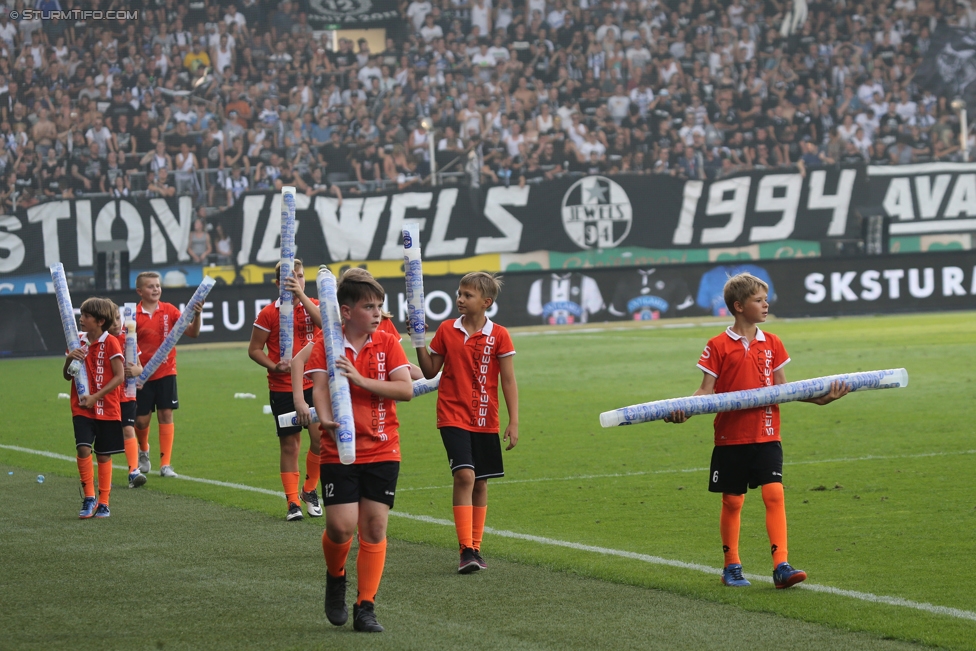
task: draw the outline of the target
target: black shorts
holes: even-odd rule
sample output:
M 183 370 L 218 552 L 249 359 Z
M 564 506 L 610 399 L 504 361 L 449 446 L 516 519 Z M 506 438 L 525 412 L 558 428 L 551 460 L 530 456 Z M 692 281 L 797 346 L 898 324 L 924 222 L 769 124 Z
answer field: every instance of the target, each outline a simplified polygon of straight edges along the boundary
M 269 400 L 273 416 L 278 437 L 293 435 L 301 432 L 303 428 L 299 426 L 280 427 L 277 416 L 295 411 L 293 396 L 292 392 L 283 392 L 269 391 Z M 312 388 L 304 389 L 303 394 L 307 405 L 312 406 Z
M 714 446 L 709 473 L 709 491 L 718 493 L 745 494 L 748 488 L 755 489 L 765 484 L 774 483 L 782 483 L 783 453 L 781 442 L 773 442 L 723 446 Z
M 393 508 L 400 463 L 393 461 L 344 465 L 339 463 L 321 464 L 320 471 L 322 490 L 322 501 L 325 506 L 342 504 L 357 503 L 363 498 L 382 503 Z
M 440 429 L 443 443 L 447 453 L 452 474 L 461 469 L 468 468 L 474 470 L 476 479 L 484 479 L 504 476 L 503 461 L 499 433 L 479 433 L 453 427 L 445 427 Z
M 124 452 L 124 443 L 121 421 L 115 421 L 97 420 L 83 416 L 73 416 L 73 423 L 76 447 L 86 446 L 92 448 L 95 454 L 108 455 Z
M 174 410 L 179 409 L 177 388 L 176 375 L 172 375 L 149 381 L 137 393 L 137 415 L 142 416 L 147 415 L 159 409 L 170 409 Z
M 121 409 L 121 422 L 123 427 L 134 427 L 137 414 L 137 401 L 122 402 L 120 405 Z

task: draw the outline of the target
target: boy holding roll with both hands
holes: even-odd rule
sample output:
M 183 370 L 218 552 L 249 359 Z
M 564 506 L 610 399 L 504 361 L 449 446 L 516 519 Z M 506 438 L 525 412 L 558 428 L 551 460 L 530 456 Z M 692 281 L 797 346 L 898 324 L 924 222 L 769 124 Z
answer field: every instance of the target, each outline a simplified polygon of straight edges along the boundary
M 773 581 L 776 589 L 785 589 L 806 579 L 806 573 L 791 566 L 788 561 L 786 513 L 782 481 L 783 461 L 778 404 L 765 407 L 718 413 L 714 420 L 715 441 L 709 474 L 709 491 L 722 493 L 720 528 L 724 555 L 723 584 L 732 587 L 745 587 L 751 584 L 744 576 L 738 552 L 741 511 L 747 489 L 760 487 L 766 510 L 766 524 L 773 562 Z M 768 311 L 768 285 L 748 272 L 729 278 L 724 287 L 724 300 L 735 321 L 725 332 L 709 340 L 696 366 L 704 373 L 702 383 L 694 396 L 753 389 L 786 383 L 784 367 L 791 360 L 778 336 L 758 329 L 757 324 L 765 322 Z M 842 382 L 833 382 L 829 394 L 807 402 L 825 405 L 846 395 L 850 388 Z M 665 417 L 666 422 L 683 423 L 689 419 L 682 410 Z

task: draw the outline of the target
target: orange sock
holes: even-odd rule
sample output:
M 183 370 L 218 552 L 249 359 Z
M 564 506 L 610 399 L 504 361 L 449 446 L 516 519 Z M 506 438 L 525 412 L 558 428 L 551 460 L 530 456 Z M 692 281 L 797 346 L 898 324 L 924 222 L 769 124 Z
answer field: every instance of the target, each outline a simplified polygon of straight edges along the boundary
M 129 473 L 135 471 L 138 467 L 138 439 L 132 438 L 130 439 L 124 439 L 124 445 L 125 455 Z
M 77 457 L 76 459 L 83 491 L 84 497 L 94 497 L 95 495 L 93 476 L 93 464 L 91 455 L 85 458 Z
M 725 565 L 740 563 L 738 548 L 740 529 L 740 518 L 745 495 L 722 494 L 722 509 L 720 519 L 720 529 L 723 547 Z
M 320 460 L 319 455 L 309 450 L 306 456 L 306 474 L 303 489 L 304 492 L 310 492 L 316 490 L 320 479 Z
M 138 442 L 140 451 L 145 452 L 149 452 L 149 438 L 150 428 L 148 427 L 143 429 L 139 428 L 135 428 L 136 435 Z
M 780 564 L 787 561 L 788 556 L 787 535 L 787 524 L 785 506 L 785 497 L 782 483 L 770 483 L 762 486 L 762 495 L 766 509 L 766 525 L 770 543 L 774 569 Z
M 472 506 L 472 547 L 479 552 L 482 543 L 485 524 L 487 510 L 487 506 Z
M 472 547 L 472 513 L 473 507 L 469 505 L 465 506 L 454 506 L 453 510 L 458 540 L 461 547 Z
M 286 497 L 286 499 L 289 504 L 293 503 L 297 504 L 299 503 L 298 492 L 298 487 L 300 480 L 300 474 L 297 470 L 293 472 L 284 472 L 280 473 L 282 483 Z
M 360 605 L 363 600 L 375 603 L 375 599 L 384 569 L 387 547 L 386 538 L 378 543 L 370 543 L 359 538 L 359 550 L 357 560 L 357 581 L 358 591 L 356 605 Z
M 175 425 L 172 423 L 167 424 L 159 424 L 159 433 L 161 466 L 171 465 L 171 457 L 173 445 Z
M 109 505 L 109 500 L 111 489 L 111 481 L 113 464 L 110 456 L 107 461 L 98 463 L 98 502 L 107 506 Z
M 322 546 L 328 573 L 333 576 L 336 577 L 345 575 L 345 565 L 351 546 L 352 538 L 343 543 L 334 543 L 328 536 L 326 531 L 323 531 L 322 538 Z

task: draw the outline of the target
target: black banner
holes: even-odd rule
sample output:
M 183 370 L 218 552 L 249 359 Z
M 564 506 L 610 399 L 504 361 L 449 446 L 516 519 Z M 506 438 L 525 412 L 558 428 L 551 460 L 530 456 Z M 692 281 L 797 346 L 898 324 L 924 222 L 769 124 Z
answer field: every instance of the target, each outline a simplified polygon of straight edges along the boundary
M 523 272 L 506 274 L 503 292 L 488 315 L 507 327 L 546 324 L 556 327 L 576 323 L 669 318 L 727 314 L 721 290 L 728 276 L 750 271 L 770 284 L 770 312 L 779 317 L 825 316 L 966 309 L 976 308 L 976 251 L 846 258 L 813 258 L 730 265 L 702 264 L 594 269 L 571 273 Z M 0 296 L 0 356 L 62 354 L 64 344 L 56 301 L 53 295 Z M 203 324 L 198 342 L 248 341 L 257 312 L 276 297 L 274 285 L 216 286 L 209 295 L 203 314 Z M 424 278 L 427 319 L 432 328 L 457 316 L 454 301 L 459 276 L 439 276 Z M 384 278 L 388 307 L 401 331 L 405 331 L 406 305 L 402 280 Z M 189 298 L 194 288 L 164 289 L 163 299 L 178 305 Z M 109 294 L 117 303 L 138 300 L 133 292 Z M 77 306 L 86 296 L 73 296 Z
M 976 30 L 962 27 L 952 27 L 942 22 L 932 34 L 929 47 L 913 79 L 922 90 L 931 90 L 936 97 L 945 97 L 951 100 L 958 97 L 963 99 L 971 117 L 976 117 L 976 56 Z
M 522 254 L 547 251 L 557 256 L 591 254 L 628 249 L 702 252 L 788 241 L 821 243 L 861 239 L 861 215 L 882 213 L 890 219 L 892 236 L 976 231 L 976 164 L 937 163 L 921 165 L 813 170 L 804 175 L 788 172 L 752 172 L 712 182 L 688 181 L 657 175 L 636 175 L 569 177 L 523 187 L 494 187 L 481 191 L 460 187 L 441 187 L 420 191 L 346 196 L 341 205 L 334 197 L 296 195 L 297 251 L 307 264 L 402 260 L 401 229 L 405 221 L 419 222 L 425 261 L 453 260 L 485 254 Z M 68 272 L 91 273 L 98 241 L 121 240 L 128 244 L 131 270 L 186 266 L 190 259 L 187 250 L 194 217 L 189 197 L 177 199 L 86 199 L 48 202 L 0 218 L 0 293 L 24 293 L 43 286 L 49 265 L 61 261 Z M 280 259 L 280 193 L 253 193 L 216 217 L 231 240 L 237 266 L 272 266 Z
M 400 19 L 400 14 L 395 0 L 308 0 L 309 9 L 308 18 L 310 23 L 317 29 L 361 29 L 388 25 Z
M 868 167 L 868 196 L 860 201 L 874 212 L 880 209 L 881 213 L 890 219 L 890 233 L 891 237 L 976 231 L 976 165 L 969 163 L 932 163 L 912 165 Z

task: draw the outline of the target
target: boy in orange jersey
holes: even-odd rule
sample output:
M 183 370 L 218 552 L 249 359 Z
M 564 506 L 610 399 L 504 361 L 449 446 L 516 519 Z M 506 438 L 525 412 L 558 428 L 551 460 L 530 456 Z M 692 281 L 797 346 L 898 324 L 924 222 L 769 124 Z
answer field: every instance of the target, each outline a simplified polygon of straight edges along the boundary
M 379 330 L 384 294 L 383 287 L 370 276 L 344 276 L 338 284 L 337 295 L 343 324 L 345 356 L 337 355 L 336 370 L 349 380 L 355 429 L 356 461 L 349 465 L 341 465 L 335 439 L 325 350 L 322 333 L 293 360 L 292 379 L 294 403 L 300 423 L 308 425 L 310 413 L 299 386 L 303 363 L 305 373 L 313 378 L 313 402 L 321 423 L 321 477 L 326 515 L 326 528 L 321 539 L 327 568 L 325 611 L 332 625 L 341 626 L 347 621 L 345 565 L 354 533 L 358 530 L 357 584 L 358 590 L 353 617 L 354 630 L 366 632 L 380 632 L 384 629 L 376 620 L 374 605 L 386 558 L 386 534 L 389 512 L 393 506 L 401 456 L 395 401 L 409 401 L 413 394 L 407 358 L 397 338 Z
M 441 323 L 430 345 L 430 351 L 425 347 L 417 348 L 418 362 L 426 378 L 431 379 L 443 368 L 437 399 L 437 421 L 453 475 L 453 510 L 460 551 L 459 573 L 466 574 L 488 568 L 480 552 L 487 510 L 487 479 L 504 476 L 499 430 L 498 380 L 500 376 L 509 416 L 503 439 L 509 441 L 506 450 L 511 450 L 518 442 L 518 392 L 514 369 L 514 347 L 508 331 L 488 318 L 486 312 L 496 300 L 502 283 L 493 274 L 472 271 L 461 279 L 457 295 L 458 319 Z
M 710 468 L 709 491 L 722 493 L 720 529 L 725 557 L 722 582 L 729 587 L 744 587 L 751 584 L 743 575 L 738 549 L 741 511 L 747 489 L 760 487 L 766 510 L 766 525 L 771 547 L 774 585 L 778 589 L 787 588 L 807 579 L 806 573 L 788 564 L 787 526 L 782 478 L 783 454 L 780 436 L 779 406 L 773 406 L 719 413 L 714 420 L 715 441 Z M 735 321 L 725 332 L 709 340 L 696 366 L 704 373 L 701 387 L 692 395 L 703 395 L 752 389 L 787 383 L 783 368 L 791 360 L 778 336 L 758 329 L 757 324 L 765 322 L 768 311 L 768 284 L 751 274 L 741 273 L 729 279 L 724 288 L 724 300 Z M 833 382 L 829 394 L 807 402 L 825 405 L 848 394 L 849 387 L 843 382 Z M 664 420 L 682 424 L 688 418 L 683 411 L 676 411 Z
M 178 477 L 172 467 L 171 462 L 175 428 L 173 420 L 173 411 L 179 408 L 176 375 L 176 349 L 174 348 L 165 361 L 137 392 L 137 412 L 135 429 L 139 445 L 139 469 L 144 474 L 151 470 L 149 455 L 149 429 L 152 413 L 156 410 L 159 429 L 161 477 Z M 181 315 L 180 310 L 172 304 L 160 301 L 162 291 L 160 275 L 156 272 L 141 272 L 136 278 L 136 292 L 141 300 L 136 309 L 137 336 L 140 347 L 140 363 L 145 365 L 162 343 Z M 193 339 L 200 334 L 202 305 L 197 305 L 195 317 L 184 333 Z
M 304 485 L 299 493 L 299 461 L 302 427 L 281 427 L 278 422 L 278 415 L 294 411 L 291 380 L 291 363 L 281 362 L 280 337 L 280 299 L 264 307 L 254 323 L 248 350 L 249 357 L 268 371 L 269 398 L 279 442 L 280 454 L 280 472 L 288 509 L 285 520 L 294 521 L 304 519 L 298 499 L 305 503 L 309 517 L 322 517 L 322 511 L 317 492 L 320 471 L 318 431 L 310 432 L 310 443 L 306 458 L 306 469 Z M 285 280 L 285 288 L 293 293 L 294 317 L 294 350 L 299 351 L 312 341 L 321 328 L 321 317 L 317 300 L 307 297 L 304 292 L 305 284 L 304 268 L 301 259 L 294 259 L 294 277 Z M 312 378 L 302 377 L 302 387 L 306 402 L 312 402 Z M 275 284 L 280 287 L 280 261 L 275 269 Z
M 134 427 L 135 423 L 137 407 L 137 398 L 125 396 L 125 381 L 118 388 L 124 447 L 128 470 L 128 488 L 136 488 L 145 485 L 147 478 L 139 469 L 138 460 L 138 444 Z M 120 312 L 115 322 L 109 330 L 110 334 L 117 338 L 124 353 L 126 335 L 122 316 Z M 125 365 L 125 378 L 139 377 L 143 368 L 137 357 L 134 363 Z
M 109 499 L 111 488 L 112 461 L 110 456 L 124 451 L 118 388 L 124 381 L 124 358 L 119 341 L 108 333 L 116 318 L 117 306 L 106 298 L 89 298 L 81 304 L 80 328 L 86 335 L 81 346 L 68 354 L 63 367 L 63 377 L 71 383 L 71 408 L 77 454 L 77 462 L 84 496 L 79 518 L 84 519 L 93 517 L 106 518 L 110 516 Z M 68 367 L 73 360 L 80 360 L 85 366 L 89 382 L 89 395 L 78 396 L 72 376 L 68 374 Z M 96 501 L 91 454 L 97 454 L 99 495 Z

